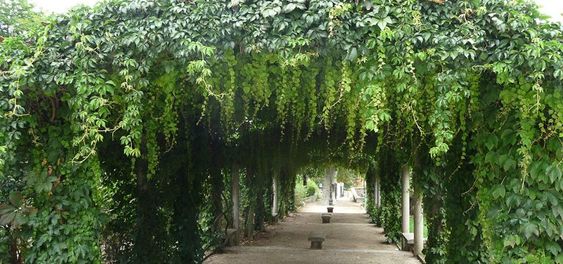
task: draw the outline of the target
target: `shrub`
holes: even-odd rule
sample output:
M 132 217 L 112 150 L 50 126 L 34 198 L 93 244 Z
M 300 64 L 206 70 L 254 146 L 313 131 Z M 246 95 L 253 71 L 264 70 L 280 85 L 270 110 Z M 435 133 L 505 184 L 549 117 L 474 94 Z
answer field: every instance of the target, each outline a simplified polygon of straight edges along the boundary
M 295 187 L 295 197 L 294 195 L 295 201 L 295 205 L 298 207 L 304 205 L 305 198 L 308 196 L 306 187 L 304 186 L 299 182 L 298 182 Z
M 307 182 L 307 196 L 309 197 L 321 192 L 319 188 L 315 182 L 310 180 L 310 181 Z

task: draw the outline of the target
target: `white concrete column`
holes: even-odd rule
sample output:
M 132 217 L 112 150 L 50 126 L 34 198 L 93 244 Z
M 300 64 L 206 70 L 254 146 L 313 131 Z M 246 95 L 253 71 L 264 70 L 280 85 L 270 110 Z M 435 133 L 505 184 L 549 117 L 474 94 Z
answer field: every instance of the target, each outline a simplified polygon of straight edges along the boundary
M 382 207 L 381 200 L 381 188 L 382 190 L 381 178 L 378 177 L 377 179 L 378 181 L 378 200 L 377 198 L 378 203 L 378 207 L 380 208 Z
M 334 180 L 336 177 L 336 170 L 332 167 L 330 167 L 326 169 L 325 177 L 323 183 L 323 196 L 324 200 L 328 205 L 332 200 L 333 202 L 332 191 L 332 184 Z
M 381 209 L 382 205 L 382 201 L 380 200 L 382 200 L 381 191 L 382 187 L 381 189 L 381 180 L 380 180 L 378 195 L 378 205 Z
M 332 196 L 335 201 L 336 201 L 338 197 L 337 192 L 337 178 L 338 172 L 336 169 L 331 179 L 333 193 Z
M 414 211 L 414 254 L 418 256 L 422 254 L 423 246 L 423 212 L 422 201 L 423 197 L 421 187 L 415 184 L 414 187 L 415 188 L 414 193 L 415 202 Z
M 373 200 L 374 206 L 376 206 L 377 196 L 377 182 L 378 181 L 374 180 L 373 185 Z M 366 191 L 367 193 L 367 190 Z
M 330 183 L 331 185 L 330 177 L 327 169 L 325 172 L 325 176 L 323 180 L 322 192 L 323 196 L 323 201 L 327 204 L 328 204 L 330 197 Z
M 233 202 L 232 210 L 233 224 L 233 228 L 237 230 L 234 242 L 237 246 L 239 242 L 240 226 L 240 213 L 239 209 L 240 205 L 240 186 L 239 184 L 240 180 L 240 176 L 238 168 L 233 168 L 232 175 L 231 186 L 232 204 Z
M 272 185 L 272 191 L 273 195 L 272 202 L 272 212 L 271 212 L 274 217 L 278 215 L 278 200 L 277 181 L 277 177 L 276 173 L 273 174 Z
M 375 206 L 376 208 L 380 208 L 380 182 L 379 177 L 376 177 L 375 180 L 375 198 L 374 196 L 375 202 Z
M 410 196 L 409 192 L 410 186 L 410 168 L 406 165 L 405 164 L 402 168 L 402 232 L 405 233 L 409 233 L 409 229 L 410 207 L 410 200 L 409 202 Z

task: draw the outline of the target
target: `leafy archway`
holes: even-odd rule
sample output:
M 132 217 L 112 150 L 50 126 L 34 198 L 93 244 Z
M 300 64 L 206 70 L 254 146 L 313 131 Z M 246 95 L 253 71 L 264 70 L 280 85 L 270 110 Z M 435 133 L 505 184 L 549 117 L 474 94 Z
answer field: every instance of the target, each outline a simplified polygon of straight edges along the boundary
M 1 82 L 0 159 L 2 239 L 11 247 L 13 262 L 21 256 L 30 263 L 100 262 L 106 260 L 130 262 L 201 262 L 206 247 L 218 244 L 215 234 L 233 221 L 224 213 L 228 208 L 229 183 L 241 174 L 243 217 L 247 232 L 263 227 L 272 192 L 271 181 L 280 181 L 280 209 L 284 214 L 293 209 L 292 191 L 298 169 L 308 164 L 328 161 L 361 166 L 368 179 L 382 178 L 382 209 L 369 211 L 376 222 L 382 223 L 391 241 L 398 237 L 399 168 L 403 163 L 412 165 L 416 184 L 423 186 L 427 218 L 432 223 L 426 257 L 430 263 L 461 262 L 561 262 L 563 223 L 563 158 L 562 41 L 561 26 L 543 21 L 534 5 L 524 1 L 303 1 L 139 1 L 107 1 L 91 9 L 81 8 L 62 16 L 36 18 L 37 23 L 24 24 L 2 33 L 0 57 Z

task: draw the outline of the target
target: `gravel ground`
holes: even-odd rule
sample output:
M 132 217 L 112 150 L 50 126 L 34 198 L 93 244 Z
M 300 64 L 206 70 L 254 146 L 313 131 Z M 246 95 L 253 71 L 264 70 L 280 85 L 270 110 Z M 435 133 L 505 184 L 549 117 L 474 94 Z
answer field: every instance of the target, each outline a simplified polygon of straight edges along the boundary
M 330 224 L 322 224 L 320 214 L 326 211 L 326 206 L 320 203 L 308 204 L 297 213 L 276 225 L 269 226 L 266 231 L 256 235 L 256 239 L 242 246 L 227 248 L 223 254 L 216 254 L 210 257 L 205 263 L 212 264 L 243 264 L 310 263 L 335 264 L 350 263 L 421 264 L 410 252 L 399 251 L 395 245 L 386 244 L 383 230 L 371 224 L 360 205 L 346 200 L 340 200 L 335 203 L 333 216 Z M 319 231 L 325 233 L 326 237 L 322 250 L 313 250 L 309 249 L 308 233 L 312 231 Z

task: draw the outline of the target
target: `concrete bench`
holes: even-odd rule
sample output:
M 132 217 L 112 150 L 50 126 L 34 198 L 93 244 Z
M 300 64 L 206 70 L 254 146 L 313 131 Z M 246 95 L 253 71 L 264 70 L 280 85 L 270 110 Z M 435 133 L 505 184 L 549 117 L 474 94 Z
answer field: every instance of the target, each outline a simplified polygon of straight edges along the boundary
M 412 251 L 414 247 L 414 234 L 412 233 L 401 233 L 401 250 L 406 251 Z
M 330 218 L 331 220 L 332 214 L 330 213 L 323 213 L 321 214 L 322 222 L 323 223 L 330 223 Z
M 414 249 L 414 233 L 400 233 L 402 234 L 401 237 L 400 246 L 402 251 L 413 251 Z M 423 238 L 423 245 L 426 244 L 426 238 Z
M 328 206 L 327 209 L 328 214 L 329 213 L 333 213 L 333 211 L 334 207 L 332 206 Z
M 313 249 L 322 249 L 322 244 L 325 239 L 325 235 L 324 233 L 312 231 L 309 234 L 308 240 L 311 241 L 311 245 L 310 248 Z
M 352 198 L 354 202 L 358 202 L 362 203 L 364 200 L 365 196 L 365 192 L 364 188 L 351 188 Z

